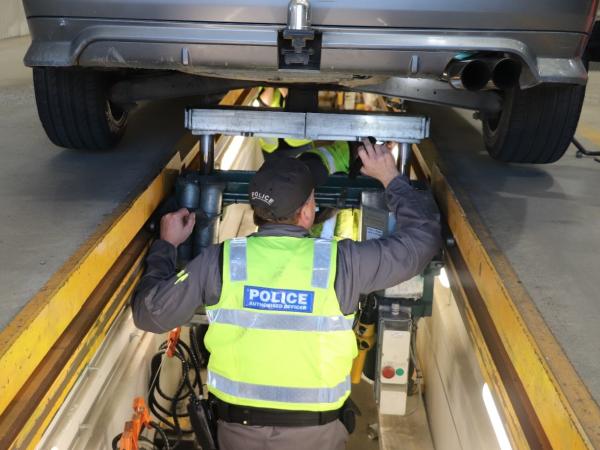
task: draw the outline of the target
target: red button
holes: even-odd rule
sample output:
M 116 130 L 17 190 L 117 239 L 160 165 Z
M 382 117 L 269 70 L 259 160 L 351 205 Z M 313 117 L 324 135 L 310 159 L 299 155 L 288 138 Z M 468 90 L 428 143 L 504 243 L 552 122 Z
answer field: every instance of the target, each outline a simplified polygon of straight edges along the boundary
M 382 370 L 382 374 L 384 378 L 392 379 L 395 375 L 395 369 L 391 366 L 385 366 Z

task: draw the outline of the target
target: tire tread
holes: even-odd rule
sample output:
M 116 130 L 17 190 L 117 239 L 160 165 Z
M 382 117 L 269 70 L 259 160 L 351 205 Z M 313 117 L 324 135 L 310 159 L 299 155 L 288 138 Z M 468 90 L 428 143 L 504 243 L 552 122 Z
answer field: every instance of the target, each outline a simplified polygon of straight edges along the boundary
M 492 130 L 485 118 L 483 127 L 486 149 L 493 158 L 505 162 L 542 164 L 555 162 L 563 156 L 570 144 L 578 123 L 585 93 L 585 86 L 563 85 L 543 85 L 531 89 L 507 91 L 503 111 L 496 130 Z
M 76 68 L 35 67 L 33 71 L 34 88 L 39 118 L 48 137 L 55 145 L 74 149 L 91 150 L 106 150 L 114 147 L 123 135 L 126 125 L 126 119 L 117 127 L 111 127 L 106 112 L 106 106 L 109 85 L 102 74 L 89 70 Z

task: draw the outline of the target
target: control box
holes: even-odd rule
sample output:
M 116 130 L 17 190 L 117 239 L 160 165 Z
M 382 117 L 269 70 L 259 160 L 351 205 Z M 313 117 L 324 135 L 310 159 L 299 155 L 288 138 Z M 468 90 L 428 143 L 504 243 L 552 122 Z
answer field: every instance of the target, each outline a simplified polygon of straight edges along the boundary
M 401 308 L 397 302 L 389 305 L 380 305 L 380 316 L 378 324 L 378 339 L 375 386 L 376 397 L 381 414 L 405 415 L 406 411 L 409 381 L 412 322 L 409 309 Z

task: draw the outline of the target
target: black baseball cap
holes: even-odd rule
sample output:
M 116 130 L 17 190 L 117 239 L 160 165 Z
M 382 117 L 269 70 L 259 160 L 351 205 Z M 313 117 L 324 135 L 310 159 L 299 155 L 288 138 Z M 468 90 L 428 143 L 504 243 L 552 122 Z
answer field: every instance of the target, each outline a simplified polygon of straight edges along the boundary
M 311 162 L 305 162 L 291 157 L 274 157 L 266 160 L 250 181 L 249 188 L 249 198 L 251 206 L 258 206 L 269 212 L 273 220 L 285 217 L 294 212 L 305 203 L 315 187 L 323 183 L 326 179 L 326 173 L 324 180 L 321 173 L 322 169 Z

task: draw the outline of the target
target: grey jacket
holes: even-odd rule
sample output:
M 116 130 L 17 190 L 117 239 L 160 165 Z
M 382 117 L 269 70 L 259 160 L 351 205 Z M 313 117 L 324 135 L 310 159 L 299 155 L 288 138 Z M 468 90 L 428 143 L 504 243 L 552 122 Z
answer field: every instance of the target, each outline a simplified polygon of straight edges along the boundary
M 391 287 L 420 273 L 441 247 L 439 213 L 430 192 L 414 190 L 403 177 L 398 176 L 386 188 L 386 199 L 389 209 L 396 215 L 397 229 L 387 237 L 363 242 L 343 240 L 338 243 L 337 268 L 334 288 L 343 314 L 351 314 L 356 310 L 360 294 Z M 187 323 L 200 305 L 216 305 L 220 298 L 222 283 L 222 245 L 215 245 L 207 248 L 187 265 L 186 270 L 190 276 L 176 284 L 176 248 L 166 241 L 158 240 L 152 245 L 146 260 L 146 269 L 132 300 L 133 316 L 136 326 L 144 330 L 159 333 Z M 299 226 L 270 224 L 261 227 L 253 236 L 286 236 L 303 237 L 308 235 L 307 230 Z

